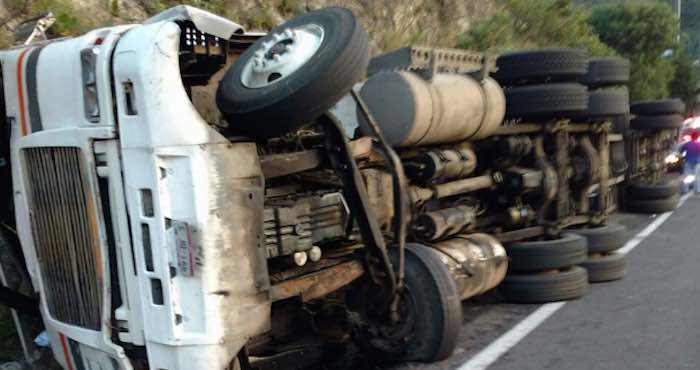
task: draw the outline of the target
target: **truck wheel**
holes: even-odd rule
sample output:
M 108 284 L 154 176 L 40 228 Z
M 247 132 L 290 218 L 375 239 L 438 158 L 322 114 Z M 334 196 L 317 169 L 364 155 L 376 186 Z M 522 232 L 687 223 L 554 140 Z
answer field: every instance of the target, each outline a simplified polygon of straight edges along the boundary
M 609 253 L 622 247 L 626 241 L 626 233 L 627 229 L 625 226 L 617 224 L 608 224 L 600 227 L 588 228 L 572 229 L 568 231 L 584 237 L 587 241 L 588 254 L 601 253 Z
M 504 54 L 498 57 L 497 62 L 498 71 L 494 74 L 494 78 L 502 85 L 516 85 L 535 82 L 556 81 L 568 81 L 575 80 L 586 74 L 588 67 L 588 56 L 586 51 L 578 49 L 554 48 L 522 51 Z
M 588 72 L 582 79 L 582 83 L 591 87 L 602 87 L 627 84 L 629 82 L 630 74 L 630 63 L 627 59 L 616 57 L 607 57 L 603 58 L 591 58 L 589 61 Z
M 509 88 L 504 90 L 506 97 L 506 118 L 551 118 L 568 116 L 572 113 L 576 113 L 584 111 L 588 108 L 588 93 L 585 86 L 575 83 L 553 83 Z
M 326 111 L 351 89 L 354 83 L 364 77 L 369 58 L 368 35 L 350 10 L 337 7 L 330 7 L 301 15 L 277 27 L 246 50 L 225 74 L 218 87 L 216 101 L 220 110 L 229 123 L 231 133 L 259 139 L 278 136 L 295 130 L 311 122 Z
M 659 199 L 672 197 L 680 193 L 681 185 L 680 177 L 676 176 L 676 177 L 667 178 L 657 184 L 650 184 L 636 183 L 629 185 L 627 189 L 630 195 L 636 199 L 647 200 Z
M 508 275 L 498 288 L 500 292 L 507 301 L 518 303 L 540 303 L 569 300 L 581 297 L 588 292 L 588 277 L 585 269 L 575 266 L 566 270 L 555 272 L 548 272 L 537 274 Z
M 675 114 L 671 114 L 669 115 L 641 116 L 637 116 L 631 120 L 630 127 L 636 130 L 651 130 L 674 129 L 678 129 L 682 127 L 683 119 L 681 115 Z
M 652 199 L 648 200 L 632 199 L 628 200 L 627 208 L 630 212 L 637 213 L 655 214 L 668 212 L 676 209 L 679 203 L 680 198 L 678 194 L 671 197 L 660 199 Z
M 577 118 L 598 118 L 613 117 L 628 114 L 629 112 L 629 94 L 626 88 L 617 89 L 593 90 L 588 93 L 589 97 L 588 108 L 584 111 L 572 115 Z
M 447 267 L 440 259 L 439 255 L 429 247 L 413 243 L 407 243 L 405 251 L 405 286 L 401 295 L 399 310 L 399 321 L 394 323 L 389 320 L 387 310 L 372 302 L 381 302 L 381 290 L 367 282 L 355 290 L 353 299 L 355 303 L 354 308 L 368 325 L 358 339 L 358 344 L 368 351 L 373 358 L 388 363 L 412 361 L 431 362 L 443 360 L 451 355 L 456 345 L 457 338 L 462 322 L 461 302 L 454 282 Z M 398 248 L 390 248 L 390 258 L 395 267 L 398 263 Z
M 506 253 L 510 259 L 509 266 L 509 272 L 521 273 L 558 269 L 573 266 L 585 261 L 587 253 L 586 242 L 584 238 L 578 235 L 570 233 L 564 233 L 561 238 L 552 240 L 516 242 L 506 246 Z
M 633 102 L 630 106 L 631 112 L 636 115 L 672 115 L 677 114 L 681 115 L 685 113 L 685 105 L 680 99 L 663 99 L 661 100 L 654 100 Z
M 612 253 L 610 254 L 592 254 L 587 261 L 580 264 L 580 266 L 586 269 L 588 274 L 588 280 L 590 283 L 605 282 L 621 279 L 625 274 L 625 264 L 624 255 L 617 253 Z

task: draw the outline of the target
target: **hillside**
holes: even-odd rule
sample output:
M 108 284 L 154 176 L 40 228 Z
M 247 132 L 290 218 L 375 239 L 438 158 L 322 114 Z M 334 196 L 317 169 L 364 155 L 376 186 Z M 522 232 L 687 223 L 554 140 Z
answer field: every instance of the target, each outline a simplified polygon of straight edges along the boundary
M 351 9 L 358 15 L 372 37 L 372 46 L 375 51 L 388 49 L 412 42 L 426 43 L 442 46 L 454 46 L 456 35 L 465 31 L 475 22 L 485 18 L 493 12 L 495 0 L 417 0 L 409 2 L 400 0 L 215 0 L 6 0 L 0 3 L 0 42 L 10 43 L 12 31 L 21 20 L 49 11 L 57 15 L 58 21 L 53 31 L 60 35 L 79 33 L 98 26 L 123 23 L 137 22 L 170 6 L 182 3 L 187 3 L 207 9 L 236 21 L 253 30 L 266 30 L 299 12 L 331 5 L 343 6 Z

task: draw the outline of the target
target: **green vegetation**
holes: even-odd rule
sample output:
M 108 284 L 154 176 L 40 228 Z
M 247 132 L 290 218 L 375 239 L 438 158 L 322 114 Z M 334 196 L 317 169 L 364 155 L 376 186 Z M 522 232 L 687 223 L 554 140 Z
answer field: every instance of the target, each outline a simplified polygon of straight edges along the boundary
M 677 49 L 679 45 L 677 41 L 679 36 L 678 20 L 669 6 L 661 3 L 646 2 L 644 3 L 629 3 L 594 7 L 590 17 L 590 21 L 602 41 L 612 47 L 616 52 L 632 61 L 632 73 L 630 85 L 630 92 L 632 100 L 653 99 L 669 96 L 669 84 L 673 76 L 674 70 L 672 62 L 661 55 L 667 50 Z
M 696 60 L 700 54 L 700 0 L 684 0 L 683 29 L 691 32 L 679 42 L 680 32 L 678 19 L 667 1 L 582 0 L 496 0 L 499 10 L 491 17 L 475 25 L 458 39 L 457 47 L 498 53 L 519 49 L 553 46 L 585 48 L 592 56 L 618 55 L 628 58 L 633 65 L 630 86 L 630 93 L 633 100 L 662 98 L 670 95 L 684 99 L 692 108 L 700 79 Z
M 693 115 L 693 108 L 696 103 L 698 87 L 700 86 L 700 76 L 698 72 L 698 68 L 695 61 L 687 50 L 682 48 L 673 56 L 672 63 L 675 73 L 669 84 L 670 95 L 682 99 L 686 105 L 687 115 Z
M 581 8 L 576 7 L 568 0 L 500 0 L 501 10 L 497 12 L 490 18 L 474 27 L 468 32 L 459 37 L 458 47 L 499 53 L 516 49 L 554 46 L 586 48 L 593 55 L 612 55 L 613 51 L 608 46 L 601 42 L 587 21 L 587 13 Z

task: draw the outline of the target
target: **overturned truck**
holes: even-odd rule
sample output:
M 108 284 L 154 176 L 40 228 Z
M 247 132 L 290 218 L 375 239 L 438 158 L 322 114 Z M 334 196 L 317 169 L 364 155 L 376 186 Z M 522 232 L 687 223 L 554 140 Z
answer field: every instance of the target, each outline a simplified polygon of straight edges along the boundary
M 627 112 L 626 90 L 614 90 L 615 103 L 589 106 L 589 97 L 601 92 L 586 89 L 589 57 L 577 50 L 551 49 L 493 59 L 485 55 L 464 51 L 409 46 L 369 60 L 368 36 L 349 10 L 332 7 L 304 14 L 263 35 L 248 33 L 235 23 L 194 8 L 178 6 L 137 25 L 97 29 L 79 37 L 37 43 L 0 52 L 2 63 L 4 149 L 12 160 L 3 188 L 10 213 L 3 215 L 5 238 L 24 261 L 56 359 L 65 368 L 188 370 L 260 367 L 298 349 L 353 341 L 376 361 L 438 361 L 452 354 L 462 321 L 461 300 L 489 291 L 503 281 L 502 294 L 512 301 L 536 302 L 576 298 L 586 293 L 589 276 L 578 264 L 587 263 L 586 237 L 618 241 L 622 228 L 606 224 L 615 207 L 615 173 L 609 144 L 619 139 L 609 118 Z M 617 256 L 613 279 L 623 272 Z M 614 247 L 598 254 L 603 260 Z M 578 235 L 565 229 L 581 227 Z

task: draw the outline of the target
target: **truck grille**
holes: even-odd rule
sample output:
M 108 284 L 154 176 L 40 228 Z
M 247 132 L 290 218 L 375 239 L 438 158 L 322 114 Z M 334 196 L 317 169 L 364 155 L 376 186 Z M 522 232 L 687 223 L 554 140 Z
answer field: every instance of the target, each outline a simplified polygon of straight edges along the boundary
M 71 147 L 40 147 L 24 149 L 27 178 L 30 213 L 36 251 L 43 280 L 45 298 L 51 315 L 56 319 L 65 323 L 95 330 L 100 330 L 101 315 L 102 275 L 99 235 L 94 198 L 90 196 L 85 166 L 79 148 Z

